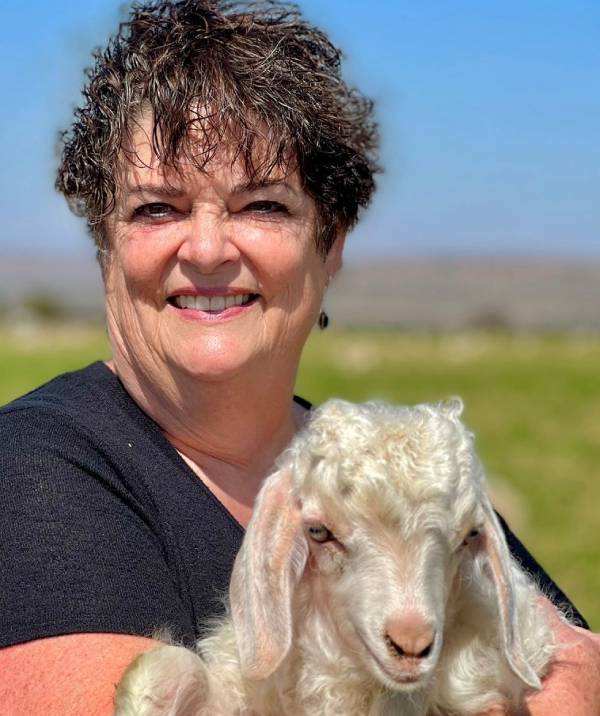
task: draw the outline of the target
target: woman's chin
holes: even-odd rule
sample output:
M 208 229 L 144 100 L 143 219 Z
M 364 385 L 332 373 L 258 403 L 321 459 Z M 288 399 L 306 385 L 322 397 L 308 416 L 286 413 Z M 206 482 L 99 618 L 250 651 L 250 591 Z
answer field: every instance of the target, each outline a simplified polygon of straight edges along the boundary
M 197 339 L 194 343 L 172 353 L 168 361 L 175 374 L 183 376 L 194 381 L 205 382 L 218 382 L 240 377 L 251 371 L 252 365 L 259 365 L 259 352 L 229 338 L 217 335 L 213 335 Z

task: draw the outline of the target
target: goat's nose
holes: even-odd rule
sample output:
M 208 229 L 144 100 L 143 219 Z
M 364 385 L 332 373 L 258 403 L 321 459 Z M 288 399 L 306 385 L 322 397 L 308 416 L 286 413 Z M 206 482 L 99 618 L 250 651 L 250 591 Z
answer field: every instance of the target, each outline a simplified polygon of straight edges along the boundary
M 385 631 L 386 641 L 397 657 L 424 658 L 428 656 L 431 651 L 435 637 L 435 628 L 416 612 L 407 612 L 387 620 Z

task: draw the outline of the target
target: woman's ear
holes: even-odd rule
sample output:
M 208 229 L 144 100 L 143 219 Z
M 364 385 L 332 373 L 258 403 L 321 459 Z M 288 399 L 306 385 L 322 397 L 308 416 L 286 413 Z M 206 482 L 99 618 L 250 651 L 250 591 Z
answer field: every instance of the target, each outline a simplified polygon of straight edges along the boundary
M 325 266 L 329 277 L 332 279 L 342 266 L 342 260 L 344 247 L 347 234 L 345 230 L 338 229 L 336 233 L 336 237 L 325 259 Z

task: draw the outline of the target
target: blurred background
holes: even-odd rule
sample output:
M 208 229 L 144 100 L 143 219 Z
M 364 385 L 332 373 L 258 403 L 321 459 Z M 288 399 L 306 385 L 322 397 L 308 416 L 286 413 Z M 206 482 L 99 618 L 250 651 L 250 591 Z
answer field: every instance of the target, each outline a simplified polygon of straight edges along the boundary
M 528 547 L 584 613 L 596 630 L 600 630 L 600 557 L 598 507 L 600 499 L 600 6 L 596 0 L 511 0 L 482 3 L 478 0 L 439 0 L 399 3 L 394 0 L 301 0 L 299 6 L 345 50 L 345 76 L 375 100 L 382 134 L 382 174 L 375 201 L 349 240 L 346 267 L 330 290 L 326 305 L 333 327 L 311 340 L 302 365 L 297 391 L 316 403 L 332 395 L 353 399 L 384 398 L 401 403 L 461 396 L 488 472 L 496 505 Z M 53 187 L 58 132 L 68 126 L 92 48 L 103 43 L 127 12 L 123 3 L 103 0 L 41 2 L 5 4 L 0 31 L 0 76 L 3 95 L 0 138 L 4 166 L 0 186 L 0 405 L 62 371 L 109 355 L 103 325 L 101 282 L 83 223 L 71 216 Z

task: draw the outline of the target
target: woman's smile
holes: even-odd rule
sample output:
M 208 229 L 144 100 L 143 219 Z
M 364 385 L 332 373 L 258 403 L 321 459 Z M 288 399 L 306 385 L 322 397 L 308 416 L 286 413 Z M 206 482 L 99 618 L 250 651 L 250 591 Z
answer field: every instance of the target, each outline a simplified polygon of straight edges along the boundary
M 236 288 L 226 289 L 216 288 L 203 290 L 183 290 L 168 298 L 166 303 L 179 312 L 180 317 L 186 320 L 206 320 L 210 321 L 231 319 L 249 312 L 261 296 L 257 293 Z
M 341 263 L 342 237 L 325 258 L 316 250 L 317 214 L 314 200 L 303 189 L 298 172 L 278 167 L 260 181 L 249 181 L 243 167 L 223 151 L 203 171 L 190 167 L 178 173 L 164 169 L 154 153 L 149 138 L 152 133 L 151 122 L 141 120 L 132 138 L 133 150 L 140 162 L 127 162 L 123 170 L 124 181 L 111 225 L 112 252 L 106 275 L 108 321 L 117 369 L 133 365 L 140 381 L 159 389 L 163 379 L 221 380 L 247 369 L 264 371 L 269 363 L 275 371 L 286 365 L 286 372 L 294 371 L 303 345 L 317 318 L 326 285 Z

